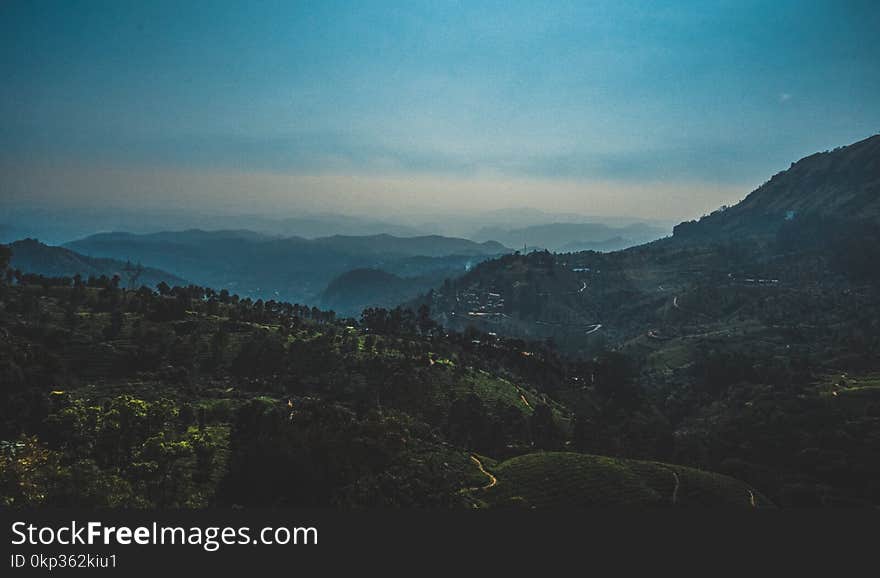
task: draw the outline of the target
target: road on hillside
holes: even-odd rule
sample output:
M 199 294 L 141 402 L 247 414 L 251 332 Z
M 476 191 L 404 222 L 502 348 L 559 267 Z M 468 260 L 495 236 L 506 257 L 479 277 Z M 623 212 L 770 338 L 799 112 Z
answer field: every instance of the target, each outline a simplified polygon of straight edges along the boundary
M 476 465 L 482 474 L 488 477 L 489 481 L 487 485 L 480 487 L 476 488 L 472 488 L 469 490 L 485 490 L 491 488 L 497 484 L 497 478 L 486 470 L 481 462 L 475 455 L 471 455 L 470 458 Z
M 677 503 L 678 494 L 680 486 L 680 478 L 677 472 L 671 468 L 661 466 L 662 468 L 667 470 L 674 476 L 675 484 L 672 495 L 671 500 L 672 505 L 675 506 Z
M 675 506 L 677 502 L 677 498 L 680 485 L 680 478 L 677 472 L 672 471 L 675 481 L 675 485 L 672 496 L 672 505 Z

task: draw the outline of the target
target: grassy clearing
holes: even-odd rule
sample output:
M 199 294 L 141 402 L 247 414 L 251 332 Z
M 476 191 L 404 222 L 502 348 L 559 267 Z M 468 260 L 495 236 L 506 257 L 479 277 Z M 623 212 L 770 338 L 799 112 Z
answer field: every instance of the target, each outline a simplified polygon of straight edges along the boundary
M 658 371 L 683 367 L 691 361 L 691 350 L 687 346 L 679 344 L 671 344 L 668 346 L 660 349 L 648 355 L 647 362 L 649 370 Z
M 834 372 L 820 377 L 816 383 L 816 389 L 821 397 L 831 399 L 850 400 L 862 402 L 868 400 L 880 400 L 880 375 L 872 373 L 858 375 L 841 372 Z
M 465 382 L 484 402 L 489 403 L 500 402 L 517 408 L 525 414 L 530 416 L 534 411 L 533 406 L 538 400 L 508 381 L 483 372 L 479 371 L 471 374 Z M 520 395 L 524 395 L 528 403 L 524 403 Z
M 482 499 L 490 506 L 520 506 L 541 509 L 607 506 L 664 507 L 673 506 L 673 495 L 676 507 L 695 506 L 713 506 L 752 507 L 752 496 L 757 507 L 771 506 L 769 501 L 747 485 L 732 478 L 681 466 L 653 462 L 619 459 L 592 455 L 561 452 L 543 452 L 519 456 L 490 467 L 484 464 L 499 479 L 496 486 L 487 490 Z

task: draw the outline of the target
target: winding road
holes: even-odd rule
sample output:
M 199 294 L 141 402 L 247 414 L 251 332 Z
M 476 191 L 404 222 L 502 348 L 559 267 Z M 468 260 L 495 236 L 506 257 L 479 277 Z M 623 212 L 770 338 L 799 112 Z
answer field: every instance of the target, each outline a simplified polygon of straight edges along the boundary
M 673 469 L 669 467 L 661 466 L 662 469 L 664 469 L 673 475 L 675 481 L 675 485 L 672 493 L 671 502 L 672 506 L 675 506 L 677 504 L 678 494 L 680 486 L 680 477 L 677 472 Z
M 680 478 L 678 474 L 673 469 L 672 473 L 674 477 L 675 481 L 675 485 L 672 496 L 672 505 L 675 506 L 677 502 L 677 498 L 680 485 Z
M 487 485 L 481 487 L 471 488 L 469 490 L 485 490 L 491 488 L 497 484 L 497 478 L 486 470 L 481 462 L 475 455 L 471 455 L 470 458 L 476 465 L 482 474 L 488 477 L 489 481 Z

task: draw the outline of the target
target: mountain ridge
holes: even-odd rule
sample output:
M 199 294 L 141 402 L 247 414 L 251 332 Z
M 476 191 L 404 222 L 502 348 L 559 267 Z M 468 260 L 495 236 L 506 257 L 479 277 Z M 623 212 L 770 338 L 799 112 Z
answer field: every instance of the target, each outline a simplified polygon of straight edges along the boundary
M 447 277 L 461 273 L 473 262 L 511 251 L 497 242 L 479 243 L 465 239 L 433 235 L 403 238 L 387 234 L 363 236 L 337 235 L 313 239 L 268 236 L 248 231 L 209 231 L 191 229 L 183 231 L 170 231 L 143 235 L 128 233 L 101 233 L 68 243 L 63 246 L 85 255 L 138 261 L 158 267 L 206 286 L 223 288 L 255 298 L 287 300 L 300 303 L 314 302 L 332 279 L 348 271 L 365 268 L 382 269 L 406 277 L 418 277 L 443 271 Z
M 170 286 L 189 284 L 182 278 L 159 269 L 108 258 L 98 258 L 82 255 L 65 248 L 46 245 L 34 239 L 23 239 L 8 245 L 12 251 L 11 266 L 24 272 L 53 277 L 73 277 L 78 274 L 85 278 L 91 276 L 98 277 L 103 275 L 111 278 L 115 275 L 119 275 L 125 283 L 126 277 L 126 268 L 140 268 L 136 282 L 143 286 L 154 287 L 163 281 Z
M 777 173 L 735 205 L 720 209 L 698 220 L 681 223 L 675 227 L 673 237 L 679 240 L 691 238 L 732 238 L 743 235 L 768 236 L 775 234 L 786 222 L 809 217 L 829 217 L 844 221 L 870 221 L 880 224 L 880 133 L 860 141 L 828 151 L 814 153 L 793 162 L 789 168 Z

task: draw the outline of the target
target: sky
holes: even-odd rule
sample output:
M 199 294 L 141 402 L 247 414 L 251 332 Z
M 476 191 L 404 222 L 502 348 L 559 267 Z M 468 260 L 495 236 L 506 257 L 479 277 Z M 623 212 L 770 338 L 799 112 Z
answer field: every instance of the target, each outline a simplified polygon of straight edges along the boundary
M 365 215 L 454 214 L 529 206 L 547 211 L 679 220 L 696 217 L 738 199 L 798 158 L 880 133 L 880 4 L 873 1 L 649 1 L 355 2 L 173 1 L 51 2 L 2 0 L 0 8 L 0 207 L 40 205 L 66 208 L 110 207 L 288 215 L 313 211 Z

